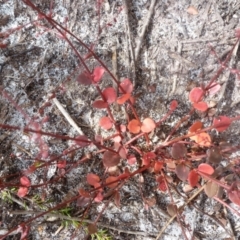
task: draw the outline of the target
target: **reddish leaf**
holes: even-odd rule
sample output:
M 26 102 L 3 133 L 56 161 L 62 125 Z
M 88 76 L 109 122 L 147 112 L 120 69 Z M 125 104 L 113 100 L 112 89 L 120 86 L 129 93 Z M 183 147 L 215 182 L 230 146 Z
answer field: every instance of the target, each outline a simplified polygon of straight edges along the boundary
M 198 168 L 199 171 L 209 175 L 211 175 L 215 172 L 214 171 L 213 167 L 208 164 L 204 163 L 203 163 L 199 165 Z
M 187 152 L 187 150 L 184 144 L 182 143 L 174 143 L 171 149 L 171 154 L 173 158 L 177 159 L 184 158 L 186 156 Z
M 170 105 L 170 110 L 173 111 L 177 108 L 178 104 L 179 103 L 175 100 L 173 100 Z
M 211 88 L 208 90 L 210 96 L 212 96 L 216 94 L 218 91 L 219 93 L 220 88 L 221 90 L 221 85 L 214 81 L 210 86 Z M 211 87 L 212 85 L 214 87 Z
M 97 185 L 95 184 L 100 182 L 100 179 L 98 175 L 92 173 L 88 173 L 90 174 L 87 174 L 87 181 L 89 185 L 93 186 Z
M 17 194 L 19 198 L 20 197 L 21 198 L 26 196 L 28 192 L 28 188 L 26 187 L 20 187 L 18 190 Z
M 198 121 L 197 121 L 193 124 L 192 125 L 189 129 L 189 132 L 193 133 L 191 132 L 196 132 L 197 130 L 201 129 L 203 125 L 202 122 Z
M 95 141 L 98 143 L 103 144 L 103 137 L 100 135 L 95 135 Z
M 79 191 L 79 195 L 80 195 L 86 198 L 90 198 L 90 194 L 86 191 L 83 189 L 81 188 L 77 191 Z
M 66 166 L 66 160 L 61 160 L 57 162 L 57 167 L 60 169 L 64 169 Z
M 91 223 L 88 225 L 88 231 L 90 235 L 93 234 L 94 234 L 98 231 L 96 225 Z
M 147 118 L 143 120 L 141 128 L 141 131 L 145 133 L 148 133 L 152 131 L 156 128 L 156 125 L 154 121 L 150 118 Z
M 165 182 L 163 176 L 159 176 L 156 180 L 158 183 L 158 187 L 160 191 L 165 192 L 167 191 L 167 187 Z
M 147 197 L 149 198 L 145 198 L 144 202 L 148 205 L 146 206 L 153 207 L 155 204 L 156 206 L 156 198 L 154 197 Z
M 128 124 L 127 128 L 128 128 L 130 132 L 135 134 L 139 133 L 141 128 L 140 125 L 141 125 L 139 121 L 135 119 L 131 120 Z
M 114 181 L 118 180 L 118 177 L 113 176 L 109 176 L 106 180 L 106 183 L 109 188 L 114 188 L 118 186 L 118 182 L 115 182 Z M 110 184 L 112 183 L 111 182 L 113 182 L 115 183 Z
M 207 147 L 211 146 L 211 139 L 210 135 L 204 132 L 197 134 L 194 139 L 196 142 L 197 143 L 201 146 L 203 146 Z M 191 138 L 192 140 L 192 137 Z
M 201 101 L 202 97 L 203 99 L 204 91 L 203 92 L 202 88 L 198 87 L 194 87 L 196 88 L 193 88 L 189 94 L 189 99 L 192 103 L 196 103 L 200 101 Z
M 208 107 L 207 103 L 203 102 L 196 102 L 198 103 L 193 103 L 193 107 L 197 110 L 201 111 L 202 112 L 206 111 L 208 108 Z
M 102 92 L 104 96 L 105 97 L 107 102 L 110 104 L 116 101 L 117 95 L 115 89 L 111 87 L 107 87 L 109 88 L 104 89 L 104 91 Z
M 123 91 L 120 89 L 120 93 L 132 93 L 133 89 L 133 85 L 131 81 L 128 79 L 124 79 L 120 84 L 120 85 L 123 89 L 125 92 L 121 92 Z
M 120 128 L 121 132 L 125 133 L 126 131 L 126 126 L 122 124 L 121 123 Z
M 219 132 L 223 132 L 224 131 L 229 127 L 231 123 L 231 119 L 229 117 L 225 116 L 220 116 L 216 118 L 214 118 L 213 123 L 214 128 Z
M 94 101 L 92 105 L 93 107 L 101 109 L 106 108 L 108 107 L 108 103 L 102 100 L 97 100 L 95 101 Z
M 3 49 L 8 47 L 8 44 L 1 42 L 0 43 L 0 48 L 2 48 Z
M 142 166 L 147 165 L 149 165 L 151 161 L 152 160 L 156 158 L 156 154 L 152 152 L 149 152 L 145 154 L 144 155 L 142 159 Z
M 214 197 L 217 193 L 219 189 L 219 185 L 216 183 L 212 181 L 208 181 L 204 187 L 204 190 L 207 196 L 210 198 Z
M 198 15 L 198 10 L 193 6 L 189 6 L 187 9 L 187 13 L 188 13 L 192 15 Z
M 106 130 L 108 130 L 112 128 L 113 124 L 110 118 L 108 117 L 102 117 L 99 121 L 99 125 Z
M 127 157 L 127 155 L 128 151 L 125 147 L 121 146 L 118 152 L 120 156 L 122 159 L 126 159 Z
M 118 165 L 120 161 L 120 155 L 110 151 L 105 151 L 103 157 L 103 163 L 105 167 L 113 167 Z
M 120 143 L 122 141 L 122 137 L 120 136 L 115 136 L 113 139 L 114 143 Z
M 83 135 L 80 135 L 76 137 L 74 143 L 75 141 L 75 144 L 81 147 L 84 147 L 89 145 L 90 143 L 87 137 Z
M 114 148 L 118 153 L 122 159 L 126 159 L 127 158 L 127 154 L 128 150 L 121 144 L 119 142 L 115 142 L 114 144 Z
M 92 83 L 92 77 L 86 72 L 81 73 L 77 78 L 77 80 L 80 84 L 87 85 L 91 85 Z
M 135 156 L 133 155 L 129 155 L 131 156 L 128 156 L 127 160 L 129 165 L 134 165 L 135 164 L 137 160 Z
M 159 173 L 163 168 L 163 162 L 157 161 L 156 161 L 154 165 L 154 173 Z
M 238 190 L 233 190 L 228 192 L 228 197 L 231 201 L 237 205 L 239 205 L 240 207 L 240 191 Z
M 187 180 L 189 173 L 189 169 L 185 164 L 181 163 L 177 165 L 176 168 L 176 174 L 180 180 L 185 181 Z
M 20 182 L 23 186 L 28 187 L 32 184 L 31 183 L 28 177 L 24 176 L 20 178 Z
M 102 202 L 103 198 L 103 196 L 101 192 L 98 192 L 97 196 L 94 198 L 94 201 L 97 202 Z
M 240 40 L 240 28 L 236 28 L 235 30 L 235 34 L 236 38 L 239 38 Z
M 101 79 L 105 71 L 106 70 L 102 67 L 95 67 L 94 71 L 93 72 L 93 81 L 96 83 L 98 83 Z
M 91 202 L 91 198 L 87 197 L 80 196 L 77 200 L 76 205 L 79 207 L 86 207 L 86 205 L 87 205 Z
M 193 187 L 197 186 L 199 180 L 199 176 L 195 170 L 191 170 L 189 173 L 188 177 L 188 181 L 191 187 Z
M 124 94 L 117 99 L 117 103 L 121 105 L 122 104 L 123 104 L 128 100 L 129 100 L 131 96 L 130 93 L 125 93 L 127 94 Z

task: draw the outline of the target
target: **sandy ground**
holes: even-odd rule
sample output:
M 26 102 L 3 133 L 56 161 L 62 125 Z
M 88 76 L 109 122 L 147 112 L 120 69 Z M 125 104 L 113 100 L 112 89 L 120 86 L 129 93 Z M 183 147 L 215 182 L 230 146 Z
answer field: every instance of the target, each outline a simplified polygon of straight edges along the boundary
M 234 31 L 240 24 L 240 4 L 238 0 L 182 1 L 156 1 L 144 36 L 142 32 L 146 25 L 153 0 L 126 1 L 112 0 L 102 1 L 100 23 L 96 1 L 90 0 L 59 0 L 54 3 L 52 11 L 55 20 L 65 26 L 95 51 L 119 80 L 127 77 L 134 81 L 137 111 L 142 118 L 149 117 L 160 119 L 167 110 L 170 100 L 177 99 L 179 103 L 178 110 L 155 135 L 152 141 L 156 144 L 166 137 L 172 126 L 189 111 L 188 93 L 192 88 L 208 82 L 219 66 L 216 57 L 210 53 L 209 43 L 213 46 L 220 59 L 224 58 L 235 42 Z M 76 81 L 76 76 L 81 70 L 77 58 L 70 47 L 54 29 L 46 28 L 47 24 L 28 24 L 37 18 L 36 13 L 20 1 L 4 0 L 0 2 L 0 31 L 3 32 L 27 24 L 26 27 L 11 33 L 7 40 L 8 47 L 0 50 L 0 84 L 29 117 L 40 121 L 47 115 L 50 120 L 43 124 L 43 130 L 74 136 L 79 133 L 68 123 L 53 101 L 51 106 L 47 107 L 43 115 L 39 115 L 39 110 L 49 98 L 53 91 L 57 99 L 87 137 L 91 138 L 98 134 L 107 137 L 110 133 L 99 128 L 98 124 L 99 118 L 105 115 L 104 109 L 96 111 L 91 105 L 98 95 L 93 87 L 80 86 Z M 168 195 L 156 190 L 154 178 L 151 174 L 147 173 L 143 176 L 144 184 L 139 182 L 140 175 L 129 181 L 121 190 L 121 206 L 117 207 L 112 201 L 99 221 L 99 228 L 107 230 L 108 235 L 115 239 L 155 239 L 170 217 L 167 212 L 166 206 L 170 199 Z M 101 175 L 104 171 L 100 166 L 98 159 L 94 158 L 92 162 L 87 162 L 73 169 L 62 182 L 50 185 L 44 189 L 32 190 L 26 199 L 20 200 L 11 192 L 12 202 L 1 200 L 0 234 L 34 215 L 33 211 L 42 211 L 41 206 L 50 207 L 75 194 L 79 187 L 86 187 L 86 173 L 91 172 Z M 200 194 L 192 204 L 185 207 L 182 221 L 188 232 L 189 239 L 238 239 L 240 235 L 239 218 L 205 195 Z M 1 130 L 0 143 L 0 176 L 16 173 L 27 168 L 38 153 L 36 146 L 30 141 L 27 133 Z M 29 239 L 84 239 L 86 233 L 84 225 L 75 232 L 72 224 L 62 229 L 63 220 L 55 216 L 36 219 L 32 224 Z M 208 103 L 212 102 L 216 105 L 215 114 L 231 116 L 239 115 L 240 85 L 236 77 L 227 71 L 218 79 L 222 87 L 220 93 L 207 99 Z M 24 128 L 28 119 L 2 96 L 0 100 L 0 122 Z M 51 179 L 59 173 L 56 165 L 52 165 L 44 171 L 35 172 L 30 176 L 32 185 Z M 165 240 L 184 239 L 177 221 L 173 221 L 159 238 Z M 218 138 L 239 145 L 240 126 L 236 122 Z M 46 137 L 51 153 L 56 155 L 63 152 L 72 143 Z M 174 200 L 180 208 L 192 193 L 182 193 L 182 197 L 173 191 Z M 105 204 L 94 204 L 87 219 L 94 220 Z M 239 50 L 237 45 L 230 62 L 231 67 L 240 68 Z M 90 147 L 76 152 L 69 157 L 72 162 L 76 161 L 92 150 Z M 142 196 L 156 199 L 156 204 L 147 210 L 144 206 Z M 50 11 L 49 1 L 35 1 L 33 2 L 46 13 Z M 117 108 L 113 112 L 119 121 L 126 121 L 124 111 Z M 45 195 L 50 202 L 33 202 L 31 197 Z M 71 206 L 75 208 L 70 215 L 77 218 L 81 215 L 81 207 Z M 83 56 L 88 53 L 72 38 L 74 45 Z M 101 86 L 112 85 L 110 78 L 106 75 Z M 99 64 L 91 58 L 88 63 L 92 69 Z M 211 121 L 211 115 L 203 116 L 207 124 Z M 19 239 L 19 235 L 14 235 L 6 239 Z M 185 132 L 184 126 L 179 133 Z M 183 185 L 179 184 L 178 189 L 182 189 Z M 133 58 L 133 51 L 137 58 Z

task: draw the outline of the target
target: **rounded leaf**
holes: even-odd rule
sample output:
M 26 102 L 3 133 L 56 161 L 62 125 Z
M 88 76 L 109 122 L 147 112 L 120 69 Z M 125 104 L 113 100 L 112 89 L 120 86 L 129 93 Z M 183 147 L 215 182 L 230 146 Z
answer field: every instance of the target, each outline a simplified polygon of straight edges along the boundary
M 161 161 L 156 161 L 154 165 L 154 173 L 159 173 L 164 167 L 164 165 L 162 161 L 160 162 Z
M 93 72 L 93 81 L 96 83 L 98 83 L 101 79 L 105 71 L 106 70 L 102 67 L 95 67 L 94 71 Z
M 145 118 L 142 123 L 141 130 L 142 132 L 147 133 L 151 132 L 152 131 L 156 128 L 156 125 L 154 121 L 150 118 Z
M 97 185 L 95 184 L 100 182 L 100 179 L 98 175 L 92 173 L 88 173 L 90 174 L 87 174 L 87 181 L 89 185 L 93 186 Z
M 108 117 L 102 117 L 99 121 L 99 125 L 106 130 L 108 130 L 112 128 L 113 124 L 110 118 Z
M 126 79 L 123 80 L 120 84 L 121 87 L 123 88 L 124 92 L 120 89 L 120 93 L 132 93 L 133 89 L 133 85 L 131 81 L 130 80 L 126 78 Z
M 122 104 L 123 104 L 128 100 L 130 99 L 131 95 L 130 93 L 125 93 L 127 94 L 124 94 L 117 99 L 117 103 L 121 105 Z
M 94 198 L 94 201 L 100 203 L 98 202 L 102 202 L 103 198 L 104 198 L 101 192 L 98 192 L 97 196 Z
M 117 95 L 115 89 L 111 87 L 107 87 L 109 88 L 104 89 L 104 91 L 102 92 L 107 102 L 110 104 L 116 101 L 117 97 Z
M 189 128 L 189 132 L 193 133 L 194 132 L 195 132 L 200 129 L 201 129 L 203 125 L 202 122 L 198 121 L 196 121 L 196 122 L 192 124 L 193 125 Z
M 136 157 L 133 155 L 131 155 L 127 157 L 127 160 L 129 165 L 134 165 L 137 161 Z
M 189 6 L 187 9 L 187 13 L 188 13 L 192 15 L 198 15 L 198 10 L 193 6 Z
M 173 158 L 177 159 L 184 158 L 186 156 L 187 152 L 187 150 L 184 144 L 182 143 L 174 143 L 171 149 L 171 154 Z
M 24 187 L 28 187 L 32 184 L 31 183 L 28 177 L 24 176 L 20 178 L 20 181 L 21 185 L 26 186 Z
M 204 90 L 203 92 L 202 88 L 198 87 L 196 87 L 192 89 L 189 94 L 189 99 L 192 103 L 196 103 L 200 101 L 201 101 L 202 98 L 204 94 Z
M 191 170 L 189 173 L 188 177 L 188 181 L 190 186 L 193 187 L 197 186 L 199 180 L 199 176 L 195 170 Z
M 185 164 L 181 163 L 177 165 L 176 168 L 176 174 L 180 180 L 185 181 L 187 180 L 189 173 L 189 169 Z
M 222 159 L 222 155 L 220 149 L 217 147 L 216 146 L 212 147 L 213 148 L 207 150 L 206 155 L 207 153 L 207 160 L 212 163 L 220 163 Z
M 240 207 L 240 191 L 238 190 L 233 190 L 228 192 L 228 197 L 231 201 L 237 205 L 239 205 Z
M 214 118 L 213 123 L 214 128 L 219 132 L 223 132 L 224 131 L 229 127 L 231 123 L 231 119 L 229 117 L 225 116 L 220 116 L 216 118 Z
M 209 94 L 211 97 L 217 93 L 221 89 L 221 85 L 219 84 L 215 81 L 209 86 L 209 91 L 208 89 Z
M 81 84 L 86 85 L 91 85 L 92 83 L 92 79 L 91 75 L 90 75 L 86 72 L 82 72 L 77 78 L 76 80 Z
M 18 189 L 17 196 L 21 198 L 26 196 L 28 192 L 28 188 L 26 187 L 21 187 Z
M 174 204 L 168 204 L 167 207 L 167 211 L 171 217 L 177 214 L 177 206 Z
M 106 183 L 109 188 L 114 188 L 118 186 L 118 182 L 115 180 L 118 180 L 118 177 L 113 176 L 110 176 L 106 179 Z M 113 182 L 115 183 L 110 183 Z M 115 181 L 117 182 L 114 182 Z
M 141 125 L 139 121 L 135 119 L 131 120 L 128 124 L 127 128 L 128 128 L 130 132 L 136 134 L 140 132 L 141 126 L 139 125 Z
M 158 183 L 158 187 L 160 191 L 165 192 L 167 191 L 167 187 L 165 182 L 163 176 L 159 176 L 159 178 L 158 176 L 156 180 Z
M 93 234 L 97 233 L 98 230 L 97 229 L 96 225 L 91 223 L 88 225 L 88 231 L 90 235 Z
M 211 175 L 215 172 L 214 171 L 213 167 L 208 164 L 204 163 L 203 163 L 199 165 L 198 168 L 199 171 L 209 175 Z
M 209 134 L 204 132 L 197 134 L 194 139 L 196 143 L 197 143 L 201 146 L 203 146 L 207 147 L 211 146 L 211 138 Z
M 193 107 L 197 110 L 203 112 L 207 110 L 208 108 L 208 106 L 206 102 L 196 102 L 198 103 L 193 103 Z
M 108 107 L 108 103 L 102 100 L 97 100 L 93 102 L 92 106 L 99 109 L 107 108 Z
M 105 167 L 113 167 L 118 165 L 120 161 L 120 155 L 110 151 L 105 151 L 103 157 L 103 163 Z
M 216 183 L 212 181 L 208 181 L 204 187 L 204 190 L 207 196 L 210 198 L 214 197 L 218 192 L 219 189 L 219 185 Z
M 173 111 L 177 108 L 178 104 L 179 103 L 175 100 L 173 100 L 170 105 L 170 110 Z
M 142 165 L 144 166 L 145 165 L 149 165 L 152 160 L 156 158 L 156 154 L 153 152 L 149 152 L 145 154 L 144 155 L 142 159 Z

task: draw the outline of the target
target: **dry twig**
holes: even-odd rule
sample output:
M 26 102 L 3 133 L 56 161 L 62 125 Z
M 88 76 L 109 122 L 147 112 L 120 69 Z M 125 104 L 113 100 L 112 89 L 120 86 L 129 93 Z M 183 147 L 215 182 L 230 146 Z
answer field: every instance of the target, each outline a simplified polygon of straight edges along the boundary
M 135 51 L 135 61 L 137 62 L 139 55 L 143 40 L 144 37 L 146 32 L 147 28 L 149 25 L 154 9 L 155 3 L 156 5 L 156 0 L 152 0 L 151 3 L 150 7 L 149 8 L 148 14 L 146 18 L 145 23 L 142 29 L 142 31 L 137 42 L 137 45 Z

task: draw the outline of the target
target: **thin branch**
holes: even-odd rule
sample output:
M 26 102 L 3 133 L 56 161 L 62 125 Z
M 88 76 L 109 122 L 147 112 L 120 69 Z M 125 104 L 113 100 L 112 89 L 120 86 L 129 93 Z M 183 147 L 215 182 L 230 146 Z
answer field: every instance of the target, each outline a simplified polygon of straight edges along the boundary
M 145 36 L 146 30 L 149 25 L 154 9 L 155 3 L 156 5 L 156 0 L 152 0 L 151 4 L 149 8 L 148 14 L 146 18 L 144 26 L 143 25 L 142 31 L 140 35 L 138 40 L 136 49 L 135 50 L 135 61 L 137 61 L 139 56 L 140 51 L 144 36 Z
M 131 231 L 111 226 L 103 223 L 97 222 L 97 225 L 101 227 L 124 233 L 136 235 L 145 236 L 155 236 L 158 234 L 156 233 L 151 233 L 136 231 Z M 80 217 L 71 217 L 64 215 L 60 213 L 48 213 L 44 216 L 59 218 L 58 219 L 62 220 L 77 221 L 85 223 L 88 223 L 95 224 L 95 221 L 93 221 L 85 219 L 84 220 Z M 14 215 L 28 215 L 41 214 L 42 212 L 38 211 L 40 212 L 32 211 L 18 210 L 16 211 L 11 211 L 10 213 Z
M 123 2 L 125 10 L 126 16 L 126 20 L 128 36 L 128 44 L 130 52 L 131 58 L 131 67 L 133 75 L 132 78 L 133 83 L 135 86 L 136 76 L 136 63 L 135 61 L 136 59 L 133 48 L 133 40 L 132 38 L 130 25 L 129 14 L 128 2 L 127 0 L 123 0 Z

